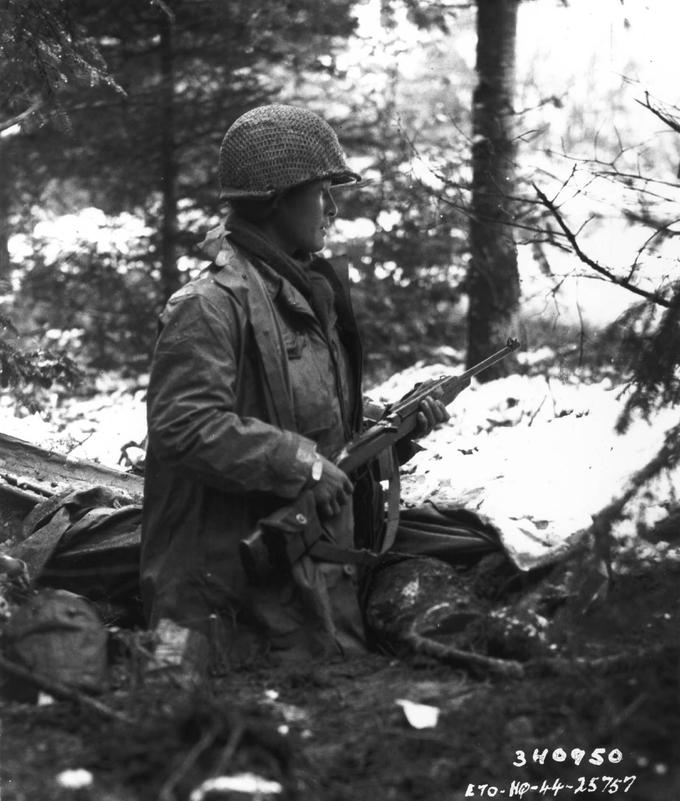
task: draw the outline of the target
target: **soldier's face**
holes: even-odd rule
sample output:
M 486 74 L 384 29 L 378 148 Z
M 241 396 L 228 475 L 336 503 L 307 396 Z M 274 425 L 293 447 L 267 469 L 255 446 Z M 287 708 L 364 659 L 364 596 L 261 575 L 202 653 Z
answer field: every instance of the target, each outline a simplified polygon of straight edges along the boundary
M 333 219 L 337 213 L 337 207 L 331 194 L 331 184 L 329 180 L 317 180 L 288 191 L 281 198 L 270 221 L 272 231 L 279 243 L 288 254 L 305 253 L 313 253 L 321 250 L 324 246 L 328 230 Z

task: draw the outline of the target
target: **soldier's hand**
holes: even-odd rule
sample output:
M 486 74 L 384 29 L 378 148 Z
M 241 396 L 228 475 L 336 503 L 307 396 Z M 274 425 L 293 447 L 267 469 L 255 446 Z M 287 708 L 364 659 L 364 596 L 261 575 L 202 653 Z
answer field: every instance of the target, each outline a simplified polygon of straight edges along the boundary
M 440 399 L 441 391 L 429 395 L 421 401 L 417 418 L 417 424 L 413 431 L 413 438 L 419 438 L 428 435 L 436 426 L 449 420 L 449 414 Z
M 339 514 L 340 508 L 350 501 L 353 491 L 353 486 L 347 475 L 332 462 L 321 456 L 323 467 L 321 477 L 313 486 L 313 490 L 319 515 L 323 518 L 328 518 Z

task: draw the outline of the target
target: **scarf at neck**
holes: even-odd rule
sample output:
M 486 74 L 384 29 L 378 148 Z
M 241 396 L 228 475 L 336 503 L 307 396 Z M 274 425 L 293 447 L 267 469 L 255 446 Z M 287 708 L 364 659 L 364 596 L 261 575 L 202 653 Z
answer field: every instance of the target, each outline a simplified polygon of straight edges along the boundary
M 209 252 L 221 249 L 225 237 L 255 259 L 260 260 L 293 285 L 307 300 L 325 329 L 328 324 L 330 311 L 334 302 L 333 290 L 324 276 L 314 269 L 314 262 L 311 256 L 305 261 L 295 259 L 283 251 L 263 235 L 258 228 L 232 213 L 228 217 L 224 226 L 219 226 L 208 234 L 205 243 Z
M 229 239 L 248 253 L 264 262 L 292 284 L 309 300 L 312 295 L 312 283 L 308 274 L 308 268 L 309 260 L 307 263 L 295 259 L 276 246 L 260 232 L 258 228 L 240 218 L 233 213 L 226 221 L 226 234 Z

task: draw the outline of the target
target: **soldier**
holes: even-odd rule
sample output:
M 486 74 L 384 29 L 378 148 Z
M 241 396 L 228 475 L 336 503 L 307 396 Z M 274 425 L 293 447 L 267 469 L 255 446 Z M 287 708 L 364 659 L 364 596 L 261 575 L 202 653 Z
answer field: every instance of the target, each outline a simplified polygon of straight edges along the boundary
M 162 313 L 148 391 L 149 442 L 146 467 L 141 566 L 142 594 L 150 626 L 171 624 L 220 643 L 221 657 L 233 666 L 265 651 L 281 657 L 306 658 L 365 649 L 354 565 L 303 558 L 258 586 L 249 581 L 239 557 L 239 544 L 262 519 L 309 487 L 313 492 L 316 524 L 323 524 L 324 538 L 343 548 L 353 548 L 359 527 L 365 529 L 377 512 L 379 527 L 383 505 L 357 486 L 329 459 L 362 427 L 361 348 L 352 310 L 347 273 L 319 256 L 337 211 L 333 190 L 361 180 L 348 166 L 334 131 L 315 113 L 292 106 L 269 104 L 238 117 L 223 138 L 219 160 L 220 196 L 229 203 L 228 217 L 205 241 L 214 260 L 201 276 L 173 295 Z M 419 436 L 448 417 L 443 405 L 430 398 L 423 403 Z M 370 476 L 354 477 L 370 487 Z

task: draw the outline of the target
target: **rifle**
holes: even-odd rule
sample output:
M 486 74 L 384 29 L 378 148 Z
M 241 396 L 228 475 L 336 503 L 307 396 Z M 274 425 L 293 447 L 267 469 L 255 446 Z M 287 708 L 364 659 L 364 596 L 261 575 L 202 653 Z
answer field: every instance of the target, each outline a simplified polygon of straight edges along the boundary
M 375 559 L 376 555 L 370 551 L 344 549 L 322 539 L 322 525 L 310 525 L 310 521 L 315 519 L 314 499 L 311 490 L 305 490 L 292 504 L 286 505 L 258 523 L 256 530 L 251 535 L 240 542 L 239 549 L 241 560 L 251 581 L 259 583 L 277 566 L 292 565 L 306 553 L 325 561 L 365 563 Z M 348 442 L 333 460 L 345 473 L 351 474 L 413 431 L 418 423 L 417 417 L 421 402 L 430 395 L 434 395 L 445 405 L 449 405 L 470 383 L 472 378 L 503 359 L 519 347 L 519 341 L 509 338 L 504 347 L 458 376 L 444 376 L 419 384 L 402 399 L 389 407 L 382 418 Z

